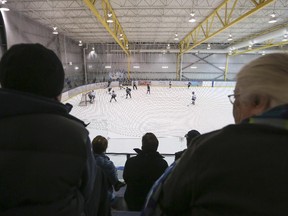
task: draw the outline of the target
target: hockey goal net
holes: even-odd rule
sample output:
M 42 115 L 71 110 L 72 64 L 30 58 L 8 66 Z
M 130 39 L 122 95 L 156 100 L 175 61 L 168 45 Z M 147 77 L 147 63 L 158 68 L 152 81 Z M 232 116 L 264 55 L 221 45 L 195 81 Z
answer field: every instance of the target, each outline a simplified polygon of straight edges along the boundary
M 79 106 L 87 106 L 88 98 L 87 100 L 88 95 L 86 93 L 82 93 L 80 103 L 79 101 Z

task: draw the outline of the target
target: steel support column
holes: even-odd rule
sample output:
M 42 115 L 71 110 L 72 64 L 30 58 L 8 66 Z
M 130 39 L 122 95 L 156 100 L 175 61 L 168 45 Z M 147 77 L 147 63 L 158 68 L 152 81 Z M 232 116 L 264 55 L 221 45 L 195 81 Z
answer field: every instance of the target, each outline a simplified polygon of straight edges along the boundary
M 228 68 L 229 62 L 229 54 L 226 54 L 226 62 L 224 76 L 224 81 L 228 80 L 227 79 Z
M 176 80 L 181 81 L 182 77 L 182 62 L 183 54 L 179 53 L 177 53 L 177 54 L 176 58 L 177 56 L 176 69 Z

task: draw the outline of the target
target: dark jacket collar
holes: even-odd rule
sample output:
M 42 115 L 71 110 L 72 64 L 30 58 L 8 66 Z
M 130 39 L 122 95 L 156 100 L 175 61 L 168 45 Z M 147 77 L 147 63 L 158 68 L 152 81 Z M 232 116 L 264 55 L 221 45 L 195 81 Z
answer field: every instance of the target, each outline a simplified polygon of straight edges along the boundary
M 138 155 L 143 156 L 151 156 L 155 157 L 164 158 L 164 156 L 162 156 L 159 152 L 155 151 L 157 152 L 145 152 L 142 150 L 138 148 L 135 148 L 133 149 Z
M 85 126 L 84 122 L 73 116 L 68 113 L 67 107 L 63 104 L 53 99 L 48 98 L 39 96 L 34 94 L 27 93 L 9 89 L 5 89 L 1 88 L 0 91 L 0 119 L 12 116 L 22 115 L 37 114 L 56 114 L 77 121 Z

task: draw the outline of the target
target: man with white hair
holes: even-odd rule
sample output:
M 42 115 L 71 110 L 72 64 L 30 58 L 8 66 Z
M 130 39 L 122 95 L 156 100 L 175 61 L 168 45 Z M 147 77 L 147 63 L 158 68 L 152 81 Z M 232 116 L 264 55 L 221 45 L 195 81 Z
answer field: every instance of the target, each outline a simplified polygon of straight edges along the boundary
M 248 64 L 238 73 L 235 91 L 229 98 L 233 106 L 233 113 L 236 124 L 227 126 L 222 129 L 196 137 L 193 144 L 177 162 L 174 169 L 163 184 L 161 189 L 157 189 L 158 199 L 151 205 L 146 206 L 143 215 L 233 215 L 288 215 L 288 121 L 288 54 L 271 54 L 260 57 Z

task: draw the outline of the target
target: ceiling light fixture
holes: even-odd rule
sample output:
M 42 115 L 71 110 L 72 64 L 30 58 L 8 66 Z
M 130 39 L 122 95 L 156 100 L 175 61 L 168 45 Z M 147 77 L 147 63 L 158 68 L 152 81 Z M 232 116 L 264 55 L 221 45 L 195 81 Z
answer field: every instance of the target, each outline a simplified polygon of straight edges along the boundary
M 80 47 L 84 45 L 83 44 L 81 40 L 79 40 L 79 44 L 78 44 Z
M 112 13 L 109 12 L 107 15 L 108 17 L 106 22 L 109 23 L 113 23 L 114 22 L 112 18 Z
M 6 0 L 2 0 L 0 6 L 0 11 L 9 11 L 10 10 L 6 5 L 7 0 L 6 2 Z
M 231 41 L 233 40 L 233 38 L 231 34 L 230 32 L 228 39 L 226 40 Z
M 53 28 L 52 34 L 57 35 L 58 35 L 57 27 L 55 25 Z
M 207 45 L 207 50 L 210 50 L 211 48 L 211 46 L 209 42 Z
M 176 32 L 175 35 L 174 40 L 177 41 L 179 40 L 178 35 Z
M 124 40 L 123 35 L 123 34 L 118 35 L 121 36 L 119 38 L 120 40 Z
M 276 23 L 277 21 L 276 15 L 274 11 L 270 16 L 270 18 L 268 22 L 269 23 Z
M 288 41 L 288 34 L 287 33 L 283 35 L 283 39 L 282 40 L 283 42 Z
M 189 22 L 194 23 L 192 22 L 196 22 L 195 13 L 193 12 L 190 13 L 191 19 L 190 17 Z
M 171 49 L 170 48 L 170 44 L 168 42 L 167 46 L 167 50 Z

